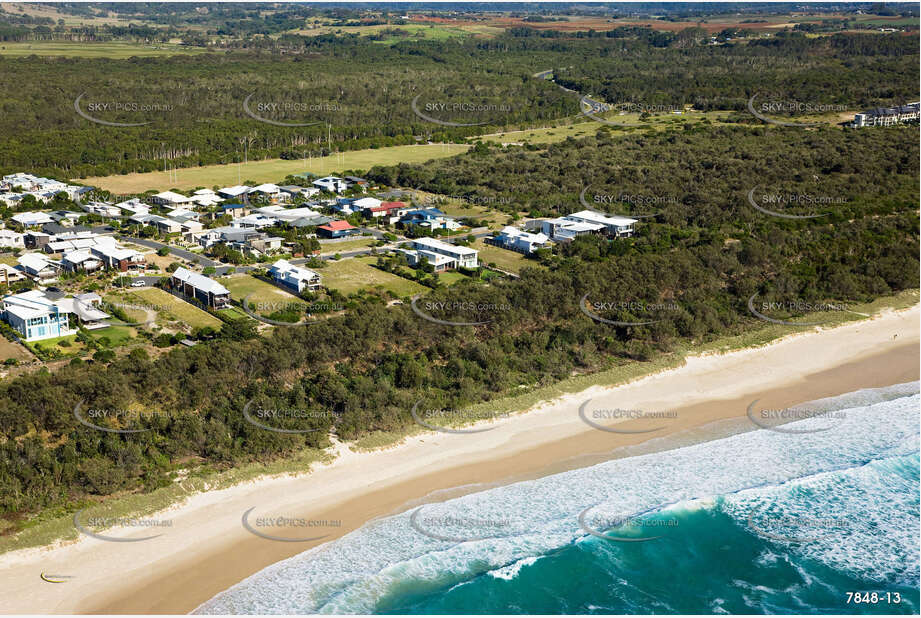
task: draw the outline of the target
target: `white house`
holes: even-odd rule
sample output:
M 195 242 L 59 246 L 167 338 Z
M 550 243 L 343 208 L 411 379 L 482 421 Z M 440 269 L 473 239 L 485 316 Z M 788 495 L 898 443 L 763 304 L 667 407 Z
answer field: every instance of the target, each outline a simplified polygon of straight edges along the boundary
M 604 214 L 589 210 L 588 209 L 562 217 L 566 220 L 599 225 L 603 226 L 604 234 L 610 237 L 623 237 L 632 236 L 634 229 L 634 224 L 638 221 L 631 218 Z
M 59 263 L 46 257 L 44 254 L 28 253 L 17 258 L 18 263 L 26 274 L 38 280 L 47 281 L 54 279 L 57 275 L 61 267 Z
M 149 214 L 150 206 L 146 204 L 136 197 L 129 200 L 115 204 L 116 207 L 132 215 L 140 215 Z
M 531 253 L 538 249 L 549 247 L 549 238 L 546 234 L 540 233 L 532 233 L 520 230 L 511 226 L 506 226 L 502 230 L 493 240 L 495 245 L 527 254 Z
M 121 209 L 113 204 L 106 202 L 95 201 L 81 204 L 82 209 L 91 214 L 94 214 L 105 217 L 115 217 L 121 215 Z
M 52 223 L 53 219 L 46 213 L 40 212 L 27 211 L 13 215 L 10 219 L 26 227 L 37 227 L 48 223 Z
M 323 177 L 312 182 L 313 186 L 325 191 L 332 193 L 340 193 L 346 191 L 348 188 L 348 184 L 344 179 L 333 176 Z
M 61 263 L 65 271 L 70 272 L 92 272 L 102 268 L 103 264 L 90 250 L 83 249 L 66 252 L 62 257 Z
M 8 264 L 0 263 L 0 283 L 4 283 L 7 285 L 19 281 L 24 280 L 26 277 L 22 270 L 16 268 Z
M 312 290 L 318 289 L 321 284 L 321 278 L 319 274 L 312 270 L 296 266 L 283 259 L 281 259 L 272 264 L 268 271 L 275 281 L 294 289 L 299 293 L 305 289 Z
M 238 197 L 249 192 L 250 187 L 245 185 L 236 185 L 238 186 L 226 187 L 218 190 L 217 193 L 220 197 L 229 199 Z
M 448 256 L 422 249 L 418 250 L 412 249 L 405 249 L 399 248 L 398 251 L 406 256 L 408 264 L 414 267 L 423 262 L 423 257 L 427 263 L 433 267 L 434 272 L 443 272 L 457 267 L 457 259 Z
M 477 260 L 478 256 L 478 251 L 474 249 L 466 247 L 453 245 L 433 238 L 417 238 L 410 242 L 412 249 L 419 251 L 425 251 L 449 257 L 456 261 L 457 267 L 470 268 L 476 268 L 478 264 Z
M 24 248 L 24 234 L 16 232 L 12 230 L 4 229 L 0 229 L 0 247 L 20 248 Z
M 32 290 L 4 297 L 1 302 L 3 319 L 27 341 L 34 341 L 76 334 L 75 323 L 71 322 L 70 315 L 76 316 L 89 328 L 106 326 L 101 321 L 111 316 L 97 309 L 92 302 L 87 302 L 79 298 L 65 298 L 53 299 L 41 290 Z
M 188 297 L 196 299 L 208 308 L 221 309 L 230 305 L 230 291 L 217 281 L 201 274 L 193 272 L 180 266 L 172 275 L 169 282 L 171 287 Z
M 193 198 L 188 197 L 171 191 L 165 191 L 150 197 L 149 200 L 155 204 L 174 207 L 192 202 Z
M 176 208 L 167 213 L 167 217 L 174 219 L 182 218 L 191 219 L 197 221 L 200 219 L 201 213 L 189 210 L 185 208 Z

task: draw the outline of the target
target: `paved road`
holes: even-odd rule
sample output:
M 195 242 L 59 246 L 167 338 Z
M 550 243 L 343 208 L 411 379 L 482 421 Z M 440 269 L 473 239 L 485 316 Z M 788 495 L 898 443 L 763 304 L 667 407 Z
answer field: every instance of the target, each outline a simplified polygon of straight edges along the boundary
M 203 267 L 211 266 L 217 268 L 224 266 L 221 262 L 217 261 L 196 253 L 156 241 L 127 236 L 121 236 L 120 239 L 150 248 L 157 249 L 167 246 L 172 254 L 190 261 L 199 262 Z

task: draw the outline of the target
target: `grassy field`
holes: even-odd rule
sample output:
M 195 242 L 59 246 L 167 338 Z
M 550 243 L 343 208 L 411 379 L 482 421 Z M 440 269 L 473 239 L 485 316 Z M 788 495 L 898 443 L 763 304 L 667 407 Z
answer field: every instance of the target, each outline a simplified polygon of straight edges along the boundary
M 168 56 L 180 54 L 197 54 L 205 52 L 205 48 L 200 48 L 166 44 L 144 45 L 118 41 L 100 43 L 59 41 L 28 41 L 26 42 L 8 42 L 0 43 L 0 55 L 6 56 L 21 57 L 33 55 L 44 56 L 52 56 L 124 59 L 132 57 L 153 57 Z
M 328 241 L 320 240 L 321 248 L 321 254 L 330 254 L 366 248 L 378 240 L 373 237 L 369 236 L 367 237 L 359 237 L 352 239 L 341 241 Z
M 251 310 L 262 315 L 268 315 L 276 311 L 284 309 L 292 304 L 307 305 L 295 296 L 271 284 L 246 274 L 219 278 L 220 283 L 230 290 L 232 299 L 240 301 L 252 294 L 248 301 Z
M 125 302 L 152 308 L 156 313 L 156 324 L 162 327 L 174 329 L 176 321 L 181 322 L 193 328 L 209 326 L 219 329 L 223 323 L 219 319 L 196 307 L 158 288 L 143 288 L 127 292 L 124 296 Z
M 445 285 L 452 285 L 460 281 L 469 279 L 469 277 L 465 275 L 455 271 L 448 271 L 439 274 L 439 280 Z
M 539 266 L 539 262 L 528 259 L 520 253 L 486 244 L 483 240 L 478 238 L 473 244 L 473 247 L 479 251 L 479 263 L 484 264 L 495 263 L 498 268 L 517 274 L 525 266 Z
M 344 294 L 349 294 L 364 288 L 382 288 L 388 290 L 401 297 L 408 296 L 425 291 L 427 288 L 417 283 L 378 269 L 373 266 L 377 258 L 370 257 L 344 259 L 340 261 L 330 262 L 328 266 L 318 271 L 322 277 L 323 285 L 328 288 L 338 290 Z
M 383 44 L 394 44 L 402 41 L 425 40 L 436 40 L 441 41 L 461 37 L 469 36 L 475 33 L 463 28 L 439 25 L 427 25 L 417 24 L 395 25 L 337 26 L 320 24 L 314 27 L 293 31 L 297 34 L 308 36 L 331 34 L 368 36 L 377 34 L 384 30 L 400 30 L 406 32 L 407 36 L 390 35 L 375 42 Z
M 237 164 L 216 165 L 174 170 L 170 172 L 153 172 L 80 179 L 80 183 L 105 189 L 118 194 L 140 193 L 152 189 L 160 191 L 169 188 L 183 190 L 205 187 L 234 185 L 249 179 L 257 183 L 281 181 L 286 175 L 307 172 L 324 175 L 345 170 L 365 170 L 376 165 L 395 165 L 399 163 L 418 163 L 433 159 L 449 157 L 466 151 L 471 146 L 463 144 L 437 144 L 397 146 L 346 152 L 307 160 L 291 160 L 273 159 Z
M 82 342 L 78 341 L 76 334 L 62 337 L 57 337 L 31 342 L 27 345 L 46 350 L 54 350 L 68 357 L 81 356 L 87 352 L 86 347 Z M 103 338 L 108 339 L 108 347 L 114 348 L 129 343 L 136 333 L 133 328 L 122 326 L 113 326 L 105 328 L 87 331 L 92 338 L 97 341 Z

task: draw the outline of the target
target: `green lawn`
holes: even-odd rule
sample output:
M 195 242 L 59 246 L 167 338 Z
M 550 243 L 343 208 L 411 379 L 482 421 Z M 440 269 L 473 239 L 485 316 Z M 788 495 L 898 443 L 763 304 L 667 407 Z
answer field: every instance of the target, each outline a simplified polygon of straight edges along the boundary
M 162 190 L 166 188 L 186 190 L 202 186 L 239 184 L 240 179 L 249 179 L 259 183 L 279 181 L 288 175 L 306 172 L 322 175 L 349 170 L 366 170 L 376 165 L 395 165 L 401 163 L 418 163 L 434 159 L 449 157 L 464 152 L 471 147 L 467 144 L 422 144 L 367 149 L 340 153 L 306 160 L 292 160 L 272 159 L 249 162 L 243 165 L 231 164 L 185 168 L 164 172 L 137 173 L 80 179 L 80 183 L 105 189 L 118 194 L 141 193 L 150 189 Z
M 46 350 L 54 350 L 68 357 L 84 355 L 87 351 L 83 343 L 77 340 L 77 334 L 29 342 L 28 345 Z M 106 328 L 86 331 L 97 342 L 103 338 L 108 338 L 109 344 L 105 348 L 115 348 L 129 343 L 136 333 L 133 328 L 122 326 L 111 326 Z
M 190 47 L 167 44 L 147 45 L 116 41 L 100 43 L 88 42 L 48 41 L 30 41 L 26 42 L 6 42 L 0 43 L 0 55 L 19 57 L 34 55 L 44 56 L 91 57 L 100 57 L 116 59 L 125 59 L 133 56 L 142 57 L 148 57 L 169 56 L 179 54 L 197 54 L 206 52 L 205 48 Z
M 446 271 L 448 272 L 439 273 L 439 281 L 445 285 L 452 285 L 460 281 L 469 279 L 469 277 L 456 271 Z
M 248 315 L 239 309 L 231 306 L 224 309 L 218 310 L 217 313 L 227 318 L 232 320 L 245 319 L 249 319 Z
M 491 263 L 495 263 L 498 268 L 517 274 L 525 266 L 539 266 L 539 262 L 526 258 L 523 254 L 513 251 L 486 244 L 482 239 L 477 239 L 472 246 L 479 251 L 478 262 L 483 265 Z
M 380 270 L 373 266 L 377 259 L 376 257 L 359 257 L 346 259 L 328 263 L 328 266 L 318 271 L 322 277 L 322 282 L 325 287 L 337 290 L 346 295 L 362 289 L 379 287 L 390 291 L 400 297 L 410 296 L 424 291 L 428 289 L 417 283 Z
M 231 298 L 237 301 L 241 301 L 252 293 L 248 301 L 251 310 L 262 315 L 268 315 L 280 310 L 284 310 L 292 304 L 306 305 L 306 303 L 294 295 L 283 290 L 276 286 L 246 274 L 219 278 L 220 283 L 231 291 Z
M 184 323 L 193 328 L 208 326 L 219 329 L 223 323 L 219 319 L 171 294 L 158 288 L 141 288 L 125 293 L 125 302 L 144 306 L 156 311 L 156 324 L 162 327 L 178 321 Z

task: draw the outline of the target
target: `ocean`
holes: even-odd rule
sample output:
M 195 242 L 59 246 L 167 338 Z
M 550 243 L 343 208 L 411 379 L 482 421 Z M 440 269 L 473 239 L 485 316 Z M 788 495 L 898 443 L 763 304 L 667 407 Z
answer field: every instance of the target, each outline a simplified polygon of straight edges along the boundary
M 252 613 L 493 614 L 652 613 L 671 614 L 856 613 L 919 614 L 919 421 L 919 382 L 869 389 L 812 402 L 809 408 L 828 413 L 782 425 L 786 431 L 757 429 L 683 447 L 638 455 L 423 505 L 394 516 L 378 519 L 339 539 L 267 567 L 198 607 L 197 614 Z

